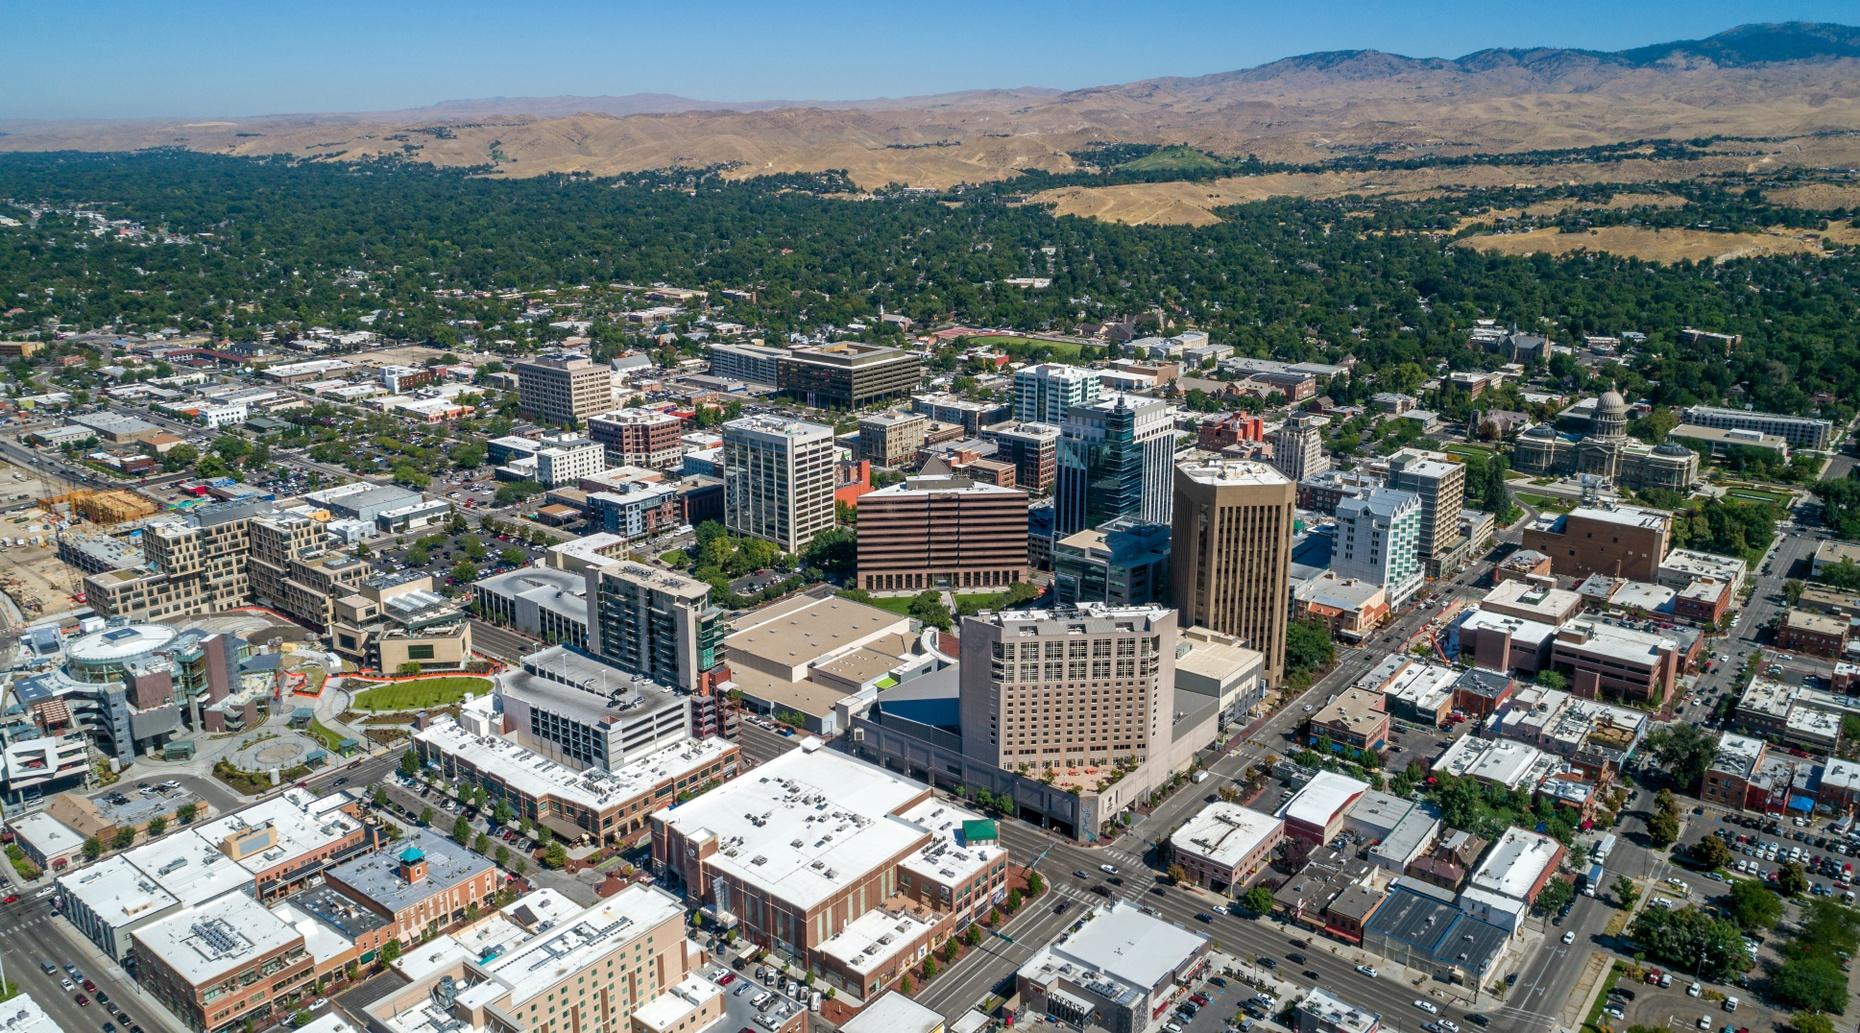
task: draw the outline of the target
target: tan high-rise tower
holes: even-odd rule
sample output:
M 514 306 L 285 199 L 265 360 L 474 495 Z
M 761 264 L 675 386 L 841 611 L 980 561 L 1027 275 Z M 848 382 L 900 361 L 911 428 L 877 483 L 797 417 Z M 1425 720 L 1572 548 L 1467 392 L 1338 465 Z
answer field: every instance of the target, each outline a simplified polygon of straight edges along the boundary
M 1266 464 L 1248 461 L 1219 461 L 1181 465 L 1175 469 L 1171 553 L 1172 592 L 1182 626 L 1200 626 L 1242 638 L 1265 657 L 1265 679 L 1276 686 L 1284 675 L 1290 561 L 1295 485 L 1281 473 Z

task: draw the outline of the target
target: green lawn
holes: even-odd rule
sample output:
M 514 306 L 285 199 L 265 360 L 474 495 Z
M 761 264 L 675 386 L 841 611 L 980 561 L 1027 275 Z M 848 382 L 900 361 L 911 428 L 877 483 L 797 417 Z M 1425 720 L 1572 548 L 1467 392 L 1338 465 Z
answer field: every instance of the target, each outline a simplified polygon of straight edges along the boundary
M 1496 454 L 1494 450 L 1487 447 L 1466 443 L 1453 442 L 1444 445 L 1443 450 L 1451 455 L 1489 457 Z
M 1785 493 L 1760 489 L 1741 487 L 1729 489 L 1726 493 L 1729 497 L 1749 501 L 1764 503 L 1779 507 L 1787 507 L 1792 497 Z
M 871 599 L 869 605 L 895 613 L 902 616 L 908 616 L 910 603 L 915 596 L 879 596 Z
M 1055 359 L 1075 359 L 1100 356 L 1105 350 L 1097 346 L 1082 345 L 1075 342 L 1017 335 L 982 335 L 965 339 L 971 343 L 995 347 L 1010 354 L 1027 351 L 1035 347 L 1048 349 Z
M 1513 490 L 1513 496 L 1514 500 L 1540 510 L 1545 510 L 1557 512 L 1565 512 L 1573 508 L 1574 503 L 1569 500 L 1558 497 L 1520 490 Z
M 1176 145 L 1162 148 L 1117 166 L 1118 171 L 1152 171 L 1191 172 L 1222 169 L 1227 165 L 1222 160 L 1199 150 L 1183 145 Z
M 452 705 L 490 690 L 492 684 L 488 679 L 477 677 L 443 677 L 412 680 L 381 685 L 361 692 L 352 702 L 356 710 L 378 711 L 418 709 L 428 707 Z
M 305 732 L 320 741 L 325 749 L 334 754 L 337 750 L 339 745 L 345 737 L 339 734 L 313 718 Z

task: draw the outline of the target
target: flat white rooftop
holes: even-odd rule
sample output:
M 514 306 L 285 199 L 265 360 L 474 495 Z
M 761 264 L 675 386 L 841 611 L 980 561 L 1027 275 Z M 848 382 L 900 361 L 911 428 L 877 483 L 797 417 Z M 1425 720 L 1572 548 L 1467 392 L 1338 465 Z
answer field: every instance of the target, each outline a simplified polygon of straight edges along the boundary
M 799 908 L 812 907 L 886 863 L 926 844 L 927 831 L 896 816 L 929 792 L 926 786 L 833 750 L 793 750 L 679 807 L 658 812 L 653 817 L 690 839 L 715 836 L 719 851 L 706 862 L 713 868 Z
M 130 934 L 144 953 L 160 959 L 195 986 L 207 983 L 302 938 L 293 925 L 274 915 L 250 896 L 241 893 L 230 893 L 203 904 L 182 909 Z
M 1514 789 L 1534 780 L 1531 775 L 1539 768 L 1545 769 L 1554 764 L 1553 758 L 1531 745 L 1506 739 L 1487 739 L 1472 735 L 1466 735 L 1453 742 L 1434 764 L 1432 770 L 1437 774 L 1447 774 L 1459 777 L 1472 777 Z
M 942 1015 L 896 992 L 887 992 L 869 1004 L 855 1016 L 840 1027 L 842 1033 L 932 1033 L 945 1027 Z
M 1223 801 L 1208 805 L 1171 835 L 1171 843 L 1178 852 L 1187 852 L 1229 868 L 1237 866 L 1263 844 L 1280 834 L 1284 825 L 1281 819 L 1237 804 Z
M 511 1005 L 519 1005 L 669 919 L 682 922 L 685 913 L 679 900 L 656 886 L 633 885 L 506 953 L 482 964 L 483 968 L 509 990 Z
M 1166 978 L 1206 943 L 1206 938 L 1144 912 L 1120 899 L 1111 908 L 1094 911 L 1078 930 L 1046 947 L 1054 956 L 1110 976 L 1124 984 L 1149 994 L 1165 983 Z
M 1515 900 L 1522 900 L 1546 869 L 1556 863 L 1560 846 L 1555 840 L 1547 836 L 1513 827 L 1507 829 L 1471 877 L 1470 885 Z
M 733 744 L 716 736 L 700 740 L 686 739 L 652 752 L 609 772 L 595 767 L 581 771 L 562 765 L 505 737 L 473 735 L 449 717 L 440 717 L 417 734 L 416 738 L 483 771 L 493 773 L 517 791 L 536 799 L 557 798 L 598 812 L 617 807 L 658 786 L 704 768 L 728 752 Z
M 819 949 L 822 953 L 838 961 L 842 966 L 863 976 L 883 969 L 902 952 L 913 948 L 933 930 L 933 925 L 903 911 L 891 912 L 881 909 L 873 909 L 853 920 L 843 930 L 821 943 Z
M 66 1033 L 26 992 L 22 992 L 0 1004 L 0 1033 Z
M 1370 788 L 1367 783 L 1335 772 L 1321 771 L 1291 798 L 1279 812 L 1280 818 L 1322 828 L 1346 808 L 1355 799 Z

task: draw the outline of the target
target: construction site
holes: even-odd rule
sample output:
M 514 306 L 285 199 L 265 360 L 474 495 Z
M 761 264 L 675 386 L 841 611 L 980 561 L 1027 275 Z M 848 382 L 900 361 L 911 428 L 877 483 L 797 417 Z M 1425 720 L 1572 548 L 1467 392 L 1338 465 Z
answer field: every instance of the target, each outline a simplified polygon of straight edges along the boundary
M 90 489 L 77 487 L 53 475 L 0 460 L 0 590 L 12 601 L 10 606 L 0 602 L 0 624 L 9 625 L 82 606 L 82 574 L 58 558 L 58 534 L 86 527 L 99 530 L 152 515 L 160 509 L 158 503 L 127 489 Z

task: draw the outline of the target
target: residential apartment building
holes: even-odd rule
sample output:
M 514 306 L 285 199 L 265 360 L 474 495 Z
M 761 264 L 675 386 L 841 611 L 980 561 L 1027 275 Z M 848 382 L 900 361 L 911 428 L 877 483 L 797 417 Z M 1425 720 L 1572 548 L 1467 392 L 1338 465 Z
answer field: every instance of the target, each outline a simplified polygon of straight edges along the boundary
M 585 573 L 585 595 L 589 615 L 587 651 L 623 671 L 644 676 L 662 684 L 690 691 L 708 689 L 725 659 L 723 641 L 728 629 L 722 611 L 710 601 L 710 585 L 683 574 L 627 560 L 590 566 Z
M 1750 431 L 1781 438 L 1791 447 L 1815 450 L 1828 450 L 1834 427 L 1830 420 L 1697 405 L 1685 409 L 1685 423 L 1714 429 Z
M 884 593 L 1001 588 L 1026 580 L 1027 572 L 1027 493 L 957 477 L 919 476 L 861 496 L 857 529 L 857 584 L 868 592 Z
M 161 919 L 131 934 L 138 982 L 191 1029 L 214 1033 L 239 1028 L 248 1016 L 260 1015 L 314 983 L 314 962 L 302 933 L 246 894 L 230 893 Z
M 677 898 L 653 886 L 633 885 L 586 908 L 577 908 L 547 889 L 521 898 L 502 912 L 500 949 L 481 953 L 458 950 L 432 955 L 428 964 L 402 967 L 412 981 L 401 983 L 366 1008 L 369 1029 L 403 1033 L 419 1031 L 498 1031 L 502 1033 L 578 1033 L 635 1030 L 657 1033 L 698 1033 L 723 1018 L 723 990 L 696 973 L 700 956 L 687 941 L 687 915 Z
M 144 566 L 94 573 L 84 580 L 89 603 L 105 616 L 157 621 L 203 611 L 229 609 L 254 602 L 276 608 L 294 619 L 322 628 L 330 625 L 333 600 L 354 592 L 372 568 L 366 561 L 323 547 L 323 525 L 306 517 L 279 512 L 266 501 L 227 502 L 197 510 L 183 522 L 157 525 L 143 534 Z
M 1377 487 L 1361 495 L 1341 500 L 1336 509 L 1337 527 L 1331 569 L 1342 578 L 1351 578 L 1382 586 L 1390 608 L 1397 608 L 1417 594 L 1425 579 L 1418 552 L 1423 517 L 1420 497 L 1412 492 Z
M 1034 422 L 1057 425 L 1062 423 L 1071 408 L 1094 403 L 1100 395 L 1102 381 L 1098 371 L 1079 367 L 1050 363 L 1045 363 L 1024 368 L 1016 372 L 1014 379 L 1015 394 L 1014 419 L 1023 422 Z
M 517 362 L 514 369 L 518 379 L 519 405 L 524 412 L 554 424 L 582 424 L 596 416 L 611 411 L 614 403 L 612 370 L 604 364 L 597 364 L 584 355 L 563 352 L 541 355 Z
M 964 619 L 961 627 L 960 714 L 964 752 L 971 758 L 1004 770 L 1099 767 L 1142 762 L 1165 751 L 1171 741 L 1177 629 L 1175 612 L 1162 607 L 1116 607 L 1089 603 L 1076 609 L 1049 611 L 1007 611 Z
M 1169 522 L 1171 500 L 1169 481 L 1174 451 L 1175 430 L 1164 401 L 1119 394 L 1069 410 L 1058 445 L 1056 500 L 1056 530 L 1061 537 L 1123 517 L 1136 517 L 1153 522 Z
M 780 360 L 788 355 L 788 349 L 749 343 L 712 343 L 708 348 L 711 374 L 716 377 L 771 387 L 777 385 Z
M 812 406 L 823 408 L 856 409 L 882 402 L 906 398 L 917 388 L 922 377 L 922 362 L 917 355 L 887 346 L 853 342 L 840 342 L 829 344 L 795 346 L 777 360 L 777 389 Z
M 911 464 L 926 442 L 931 420 L 921 414 L 897 411 L 861 416 L 858 424 L 859 432 L 858 458 L 880 466 L 902 468 Z
M 1421 559 L 1433 559 L 1450 551 L 1461 536 L 1461 515 L 1464 508 L 1465 468 L 1461 463 L 1449 461 L 1446 457 L 1413 449 L 1403 449 L 1390 457 L 1388 464 L 1388 487 L 1411 492 L 1420 498 L 1422 508 L 1418 547 Z
M 1240 637 L 1264 655 L 1266 683 L 1276 686 L 1284 674 L 1294 496 L 1293 482 L 1267 464 L 1237 460 L 1182 465 L 1175 470 L 1173 529 L 1171 547 L 1171 580 L 1173 601 L 1185 623 Z
M 1580 506 L 1566 514 L 1543 513 L 1523 531 L 1523 547 L 1549 555 L 1553 572 L 1563 577 L 1584 578 L 1597 574 L 1653 583 L 1671 541 L 1671 512 L 1623 504 L 1596 504 Z
M 606 463 L 611 466 L 631 466 L 660 471 L 676 469 L 681 465 L 684 449 L 682 440 L 683 421 L 671 413 L 639 408 L 619 410 L 591 418 L 587 427 L 589 437 L 604 447 Z
M 1329 417 L 1308 413 L 1290 416 L 1275 434 L 1273 448 L 1273 465 L 1290 480 L 1296 482 L 1310 478 L 1330 469 L 1330 457 L 1325 447 L 1324 430 L 1330 423 Z
M 1053 543 L 1054 594 L 1061 606 L 1095 601 L 1120 606 L 1137 606 L 1168 603 L 1171 595 L 1170 569 L 1171 531 L 1170 525 L 1120 518 L 1099 528 L 1083 530 Z
M 1062 432 L 1056 424 L 1013 422 L 984 427 L 981 433 L 982 440 L 994 442 L 997 447 L 997 459 L 1015 466 L 1015 485 L 1037 494 L 1051 490 L 1056 476 L 1058 443 Z
M 786 552 L 799 553 L 820 533 L 834 527 L 835 454 L 832 427 L 764 415 L 745 417 L 723 425 L 725 526 L 733 533 L 773 541 Z
M 457 719 L 445 714 L 435 717 L 414 732 L 411 748 L 427 767 L 484 788 L 492 801 L 508 802 L 518 816 L 573 840 L 586 836 L 600 843 L 626 842 L 647 826 L 650 815 L 702 790 L 708 784 L 727 782 L 742 770 L 739 747 L 718 737 L 672 741 L 610 770 L 564 765 L 529 749 L 510 737 L 499 735 L 488 709 L 467 707 Z

